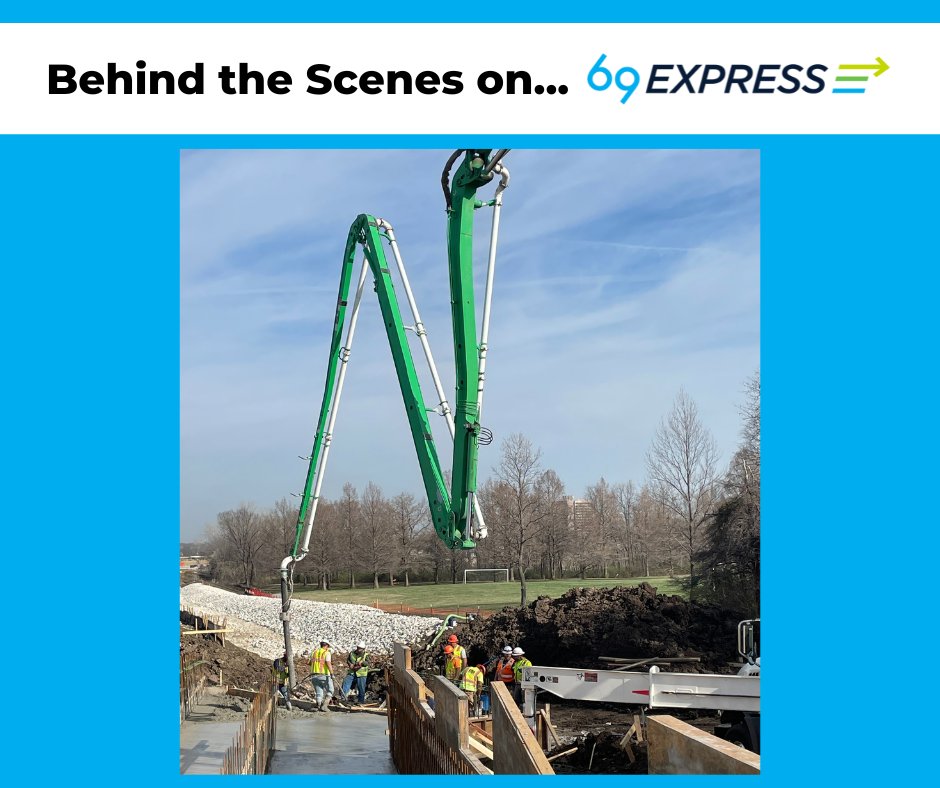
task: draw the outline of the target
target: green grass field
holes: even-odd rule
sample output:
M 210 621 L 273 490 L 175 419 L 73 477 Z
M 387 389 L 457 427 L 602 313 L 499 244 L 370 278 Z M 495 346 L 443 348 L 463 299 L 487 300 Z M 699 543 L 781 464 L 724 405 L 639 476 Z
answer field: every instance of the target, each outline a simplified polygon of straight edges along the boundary
M 296 583 L 293 598 L 320 601 L 365 604 L 403 605 L 416 608 L 432 608 L 446 612 L 448 608 L 496 610 L 508 605 L 519 605 L 520 587 L 518 582 L 472 582 L 467 584 L 429 584 L 373 588 L 371 586 L 325 591 L 307 589 Z M 552 580 L 536 580 L 527 582 L 528 601 L 532 602 L 539 596 L 559 597 L 572 587 L 611 587 L 619 585 L 634 586 L 647 581 L 661 593 L 674 594 L 682 593 L 675 581 L 668 577 L 605 579 L 601 578 Z

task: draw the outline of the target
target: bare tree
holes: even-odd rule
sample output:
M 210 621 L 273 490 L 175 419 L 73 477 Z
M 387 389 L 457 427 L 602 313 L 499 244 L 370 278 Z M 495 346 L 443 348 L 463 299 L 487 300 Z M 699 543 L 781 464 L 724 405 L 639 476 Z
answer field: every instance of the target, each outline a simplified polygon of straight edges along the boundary
M 714 439 L 699 419 L 697 406 L 684 390 L 680 389 L 670 413 L 660 424 L 647 456 L 649 478 L 655 492 L 665 507 L 675 514 L 678 522 L 677 537 L 683 548 L 683 557 L 687 558 L 690 576 L 690 599 L 694 598 L 697 581 L 695 558 L 703 539 L 703 527 L 711 511 L 716 493 L 718 452 Z
M 318 588 L 325 591 L 330 588 L 333 576 L 343 565 L 341 559 L 345 552 L 340 548 L 343 541 L 342 527 L 343 517 L 341 504 L 322 499 L 318 503 L 317 515 L 311 535 L 308 557 L 298 566 L 304 572 L 303 577 L 305 586 L 307 581 L 307 570 L 315 574 Z
M 586 491 L 586 499 L 591 507 L 596 535 L 597 561 L 602 567 L 604 579 L 609 577 L 609 563 L 612 556 L 612 550 L 615 538 L 616 522 L 619 515 L 617 500 L 608 482 L 602 477 L 596 484 L 588 487 Z
M 298 509 L 284 497 L 275 502 L 273 509 L 265 514 L 264 521 L 266 536 L 265 541 L 274 560 L 278 566 L 283 558 L 291 554 L 293 550 L 297 535 L 297 527 Z
M 637 494 L 635 487 L 631 480 L 626 483 L 618 483 L 611 488 L 617 504 L 619 519 L 616 525 L 616 541 L 621 558 L 631 575 L 635 574 L 638 562 L 636 516 Z
M 343 487 L 343 494 L 338 503 L 340 522 L 341 546 L 340 544 L 341 554 L 345 557 L 345 561 L 342 565 L 348 569 L 350 588 L 355 588 L 355 573 L 360 564 L 357 538 L 359 530 L 360 512 L 359 502 L 356 489 L 351 483 L 346 482 Z
M 531 547 L 539 538 L 551 511 L 551 501 L 547 500 L 545 485 L 540 483 L 543 475 L 540 459 L 540 452 L 522 434 L 514 433 L 504 440 L 501 447 L 501 459 L 496 471 L 496 485 L 490 510 L 491 528 L 495 508 L 496 527 L 505 529 L 505 536 L 511 551 L 511 565 L 517 568 L 519 574 L 521 606 L 527 605 L 526 571 L 529 565 Z
M 255 563 L 265 543 L 265 531 L 263 519 L 250 504 L 242 504 L 236 509 L 223 512 L 218 515 L 218 526 L 220 536 L 231 549 L 241 568 L 243 581 L 247 585 L 253 585 L 255 574 Z
M 413 494 L 403 492 L 391 499 L 392 519 L 392 526 L 398 563 L 398 569 L 402 571 L 405 586 L 409 587 L 409 571 L 417 564 L 419 553 L 419 542 L 418 537 L 428 522 L 428 512 L 426 504 L 417 500 Z
M 544 496 L 550 503 L 550 511 L 545 521 L 540 540 L 542 571 L 543 577 L 554 579 L 563 572 L 564 563 L 571 537 L 568 525 L 568 510 L 563 483 L 554 470 L 549 469 L 545 471 L 540 480 L 540 484 Z
M 393 552 L 394 543 L 391 537 L 391 514 L 390 507 L 379 486 L 370 481 L 363 492 L 360 501 L 360 506 L 362 526 L 360 538 L 362 555 L 366 564 L 373 576 L 373 588 L 379 588 L 379 571 L 395 564 Z
M 725 606 L 745 611 L 750 615 L 759 615 L 760 601 L 760 379 L 758 370 L 745 384 L 745 402 L 741 409 L 742 420 L 741 443 L 734 455 L 724 481 L 725 497 L 708 526 L 708 542 L 700 552 L 699 561 L 706 579 L 705 592 L 709 599 Z

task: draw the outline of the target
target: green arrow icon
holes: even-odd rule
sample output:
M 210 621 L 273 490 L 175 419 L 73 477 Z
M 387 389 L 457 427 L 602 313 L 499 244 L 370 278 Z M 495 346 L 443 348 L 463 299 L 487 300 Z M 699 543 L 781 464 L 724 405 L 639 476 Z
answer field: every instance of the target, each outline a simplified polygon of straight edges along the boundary
M 880 75 L 889 69 L 889 65 L 879 57 L 874 58 L 877 62 L 874 64 L 843 64 L 839 66 L 839 69 L 874 70 L 873 76 L 876 77 Z

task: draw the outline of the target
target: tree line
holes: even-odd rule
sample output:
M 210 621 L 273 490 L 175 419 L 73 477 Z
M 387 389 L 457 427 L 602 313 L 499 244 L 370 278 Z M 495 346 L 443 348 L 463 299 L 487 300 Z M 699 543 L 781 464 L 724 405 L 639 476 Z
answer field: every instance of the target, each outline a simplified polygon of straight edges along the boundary
M 602 477 L 576 497 L 570 494 L 558 474 L 544 463 L 540 449 L 523 434 L 512 434 L 502 441 L 498 465 L 477 490 L 490 535 L 472 551 L 446 549 L 431 526 L 427 503 L 404 491 L 389 497 L 371 480 L 361 491 L 347 481 L 338 500 L 320 499 L 308 556 L 295 568 L 295 582 L 325 589 L 337 585 L 460 582 L 465 568 L 509 568 L 520 585 L 520 604 L 527 603 L 527 578 L 679 576 L 693 600 L 712 601 L 750 615 L 759 615 L 760 539 L 760 380 L 758 371 L 745 383 L 740 443 L 727 465 L 722 467 L 714 438 L 701 420 L 695 402 L 681 389 L 659 426 L 646 455 L 646 479 L 613 483 Z M 293 550 L 298 508 L 283 498 L 267 511 L 246 503 L 219 515 L 208 536 L 213 575 L 217 580 L 252 585 L 275 580 L 281 560 Z

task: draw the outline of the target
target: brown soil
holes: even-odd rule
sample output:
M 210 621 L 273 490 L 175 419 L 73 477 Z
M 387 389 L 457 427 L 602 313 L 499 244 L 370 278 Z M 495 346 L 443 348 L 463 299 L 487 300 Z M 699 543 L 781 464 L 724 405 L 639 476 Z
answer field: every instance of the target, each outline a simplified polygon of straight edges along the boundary
M 669 670 L 680 672 L 735 672 L 728 663 L 736 659 L 736 626 L 742 616 L 736 612 L 691 602 L 677 596 L 658 595 L 652 586 L 644 583 L 636 587 L 592 588 L 574 588 L 559 598 L 540 597 L 525 608 L 508 607 L 492 616 L 459 625 L 454 631 L 467 649 L 470 663 L 484 662 L 497 654 L 504 645 L 521 646 L 532 663 L 561 667 L 605 668 L 600 656 L 634 658 L 691 656 L 701 658 L 699 663 L 667 665 Z M 441 656 L 441 648 L 425 651 L 422 645 L 415 649 L 415 670 L 436 672 Z

